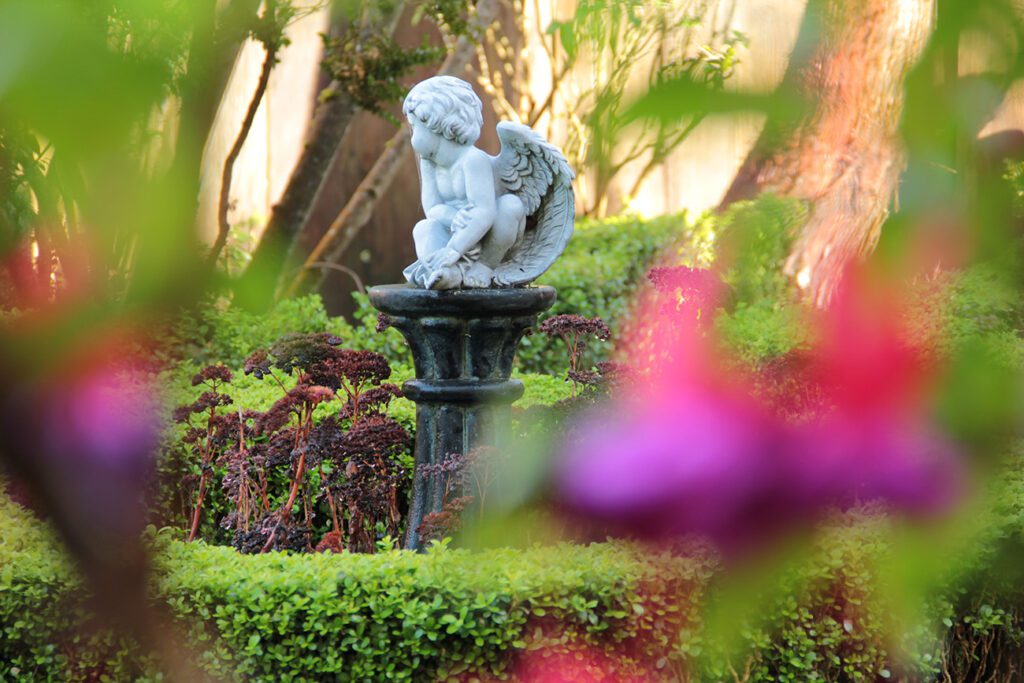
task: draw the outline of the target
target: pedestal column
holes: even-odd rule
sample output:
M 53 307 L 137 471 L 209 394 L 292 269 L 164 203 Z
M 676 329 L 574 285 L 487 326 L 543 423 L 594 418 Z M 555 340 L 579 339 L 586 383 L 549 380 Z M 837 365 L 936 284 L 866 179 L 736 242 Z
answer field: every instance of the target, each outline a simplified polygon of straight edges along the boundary
M 391 317 L 393 326 L 404 335 L 412 351 L 417 378 L 404 383 L 405 396 L 416 403 L 415 466 L 440 463 L 451 454 L 463 454 L 480 445 L 501 446 L 508 433 L 510 404 L 524 393 L 521 381 L 509 379 L 515 352 L 524 333 L 536 323 L 537 315 L 551 306 L 556 296 L 552 287 L 498 289 L 426 290 L 404 285 L 388 285 L 369 288 L 369 300 L 374 307 Z M 422 476 L 416 471 L 409 511 L 406 548 L 419 549 L 421 545 L 417 530 L 426 514 L 442 510 L 446 481 L 445 474 Z

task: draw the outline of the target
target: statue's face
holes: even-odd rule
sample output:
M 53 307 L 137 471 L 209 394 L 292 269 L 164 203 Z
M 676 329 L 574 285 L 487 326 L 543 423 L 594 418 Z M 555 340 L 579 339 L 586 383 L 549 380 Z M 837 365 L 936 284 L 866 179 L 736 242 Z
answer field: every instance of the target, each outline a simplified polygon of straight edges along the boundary
M 433 159 L 436 155 L 442 143 L 443 138 L 439 135 L 428 128 L 425 123 L 414 115 L 409 115 L 409 122 L 412 128 L 412 133 L 411 144 L 415 152 L 420 156 L 429 160 Z

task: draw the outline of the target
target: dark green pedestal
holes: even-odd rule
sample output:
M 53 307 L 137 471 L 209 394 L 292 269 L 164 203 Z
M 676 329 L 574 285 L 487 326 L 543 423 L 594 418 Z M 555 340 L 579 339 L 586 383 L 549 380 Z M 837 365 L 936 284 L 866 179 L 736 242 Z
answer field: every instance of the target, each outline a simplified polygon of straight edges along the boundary
M 464 454 L 479 445 L 500 446 L 507 435 L 511 403 L 523 394 L 523 383 L 509 379 L 516 348 L 525 331 L 536 323 L 537 315 L 551 306 L 556 296 L 552 287 L 434 291 L 403 285 L 388 285 L 369 288 L 370 303 L 393 319 L 393 326 L 405 336 L 413 355 L 417 378 L 404 383 L 404 394 L 417 405 L 415 456 L 416 465 L 439 463 L 452 453 Z M 420 476 L 416 473 L 410 505 L 406 548 L 420 549 L 417 530 L 426 514 L 440 511 L 444 503 L 445 475 Z

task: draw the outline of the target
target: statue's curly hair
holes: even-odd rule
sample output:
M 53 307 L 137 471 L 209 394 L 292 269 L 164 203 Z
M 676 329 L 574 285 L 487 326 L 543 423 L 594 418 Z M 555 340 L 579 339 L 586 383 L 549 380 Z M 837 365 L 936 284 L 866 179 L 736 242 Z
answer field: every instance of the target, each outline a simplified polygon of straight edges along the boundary
M 481 100 L 474 92 L 470 84 L 462 79 L 449 76 L 436 76 L 420 82 L 411 89 L 403 102 L 403 114 L 407 117 L 414 116 L 420 119 L 433 132 L 461 145 L 473 144 L 479 138 L 483 121 Z

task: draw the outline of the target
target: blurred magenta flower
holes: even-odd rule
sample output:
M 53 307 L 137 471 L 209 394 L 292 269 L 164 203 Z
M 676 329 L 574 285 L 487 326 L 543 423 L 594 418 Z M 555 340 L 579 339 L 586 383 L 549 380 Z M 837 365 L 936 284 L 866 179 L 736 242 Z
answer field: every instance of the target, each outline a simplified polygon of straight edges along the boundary
M 65 450 L 74 456 L 103 467 L 134 469 L 140 466 L 145 469 L 154 455 L 158 440 L 160 425 L 155 408 L 153 391 L 145 379 L 129 369 L 109 365 L 91 368 L 65 385 L 49 406 L 49 436 L 55 451 Z
M 807 509 L 812 510 L 832 505 L 847 506 L 870 501 L 885 501 L 906 512 L 917 514 L 932 514 L 941 512 L 953 502 L 958 491 L 960 474 L 956 453 L 951 444 L 923 422 L 876 416 L 855 416 L 837 414 L 811 422 L 794 429 L 788 446 L 797 465 L 794 469 L 793 493 L 801 496 Z
M 901 301 L 897 283 L 870 277 L 863 271 L 850 271 L 836 290 L 831 306 L 810 319 L 817 340 L 811 352 L 810 377 L 825 390 L 832 404 L 843 414 L 895 414 L 921 417 L 938 368 L 931 348 L 940 327 L 939 320 L 931 321 L 932 338 L 917 338 L 910 329 L 908 304 Z
M 30 450 L 31 470 L 50 479 L 54 497 L 49 504 L 63 514 L 74 517 L 77 533 L 90 537 L 98 555 L 103 553 L 102 546 L 134 546 L 147 520 L 146 494 L 155 465 L 161 426 L 152 385 L 127 359 L 108 356 L 113 349 L 105 346 L 98 356 L 87 354 L 70 361 L 63 375 L 38 384 L 34 389 L 37 399 L 25 407 L 24 430 L 21 436 Z
M 562 500 L 575 510 L 644 537 L 697 533 L 720 539 L 753 520 L 744 519 L 751 508 L 759 505 L 778 474 L 775 449 L 780 445 L 778 428 L 757 406 L 707 387 L 688 386 L 659 396 L 657 403 L 642 402 L 627 407 L 620 405 L 587 416 L 572 430 L 576 437 L 566 448 L 557 473 Z
M 597 648 L 574 642 L 568 651 L 561 649 L 532 649 L 524 651 L 518 658 L 513 667 L 515 679 L 535 683 L 637 683 L 647 679 L 625 678 L 614 673 L 617 668 L 606 653 Z
M 99 606 L 116 619 L 127 618 L 141 603 L 135 599 L 146 590 L 146 553 L 140 538 L 149 517 L 145 498 L 154 463 L 160 427 L 150 386 L 136 369 L 123 336 L 112 333 L 84 336 L 47 374 L 5 371 L 9 380 L 0 407 L 0 438 L 14 477 L 24 483 L 60 532 L 91 586 Z
M 930 355 L 903 334 L 901 312 L 891 294 L 853 274 L 829 310 L 815 320 L 817 341 L 791 381 L 817 383 L 825 403 L 800 419 L 784 416 L 754 391 L 755 377 L 717 359 L 711 330 L 689 314 L 673 317 L 670 306 L 642 302 L 633 337 L 645 345 L 641 361 L 642 380 L 627 384 L 610 405 L 580 419 L 567 439 L 556 468 L 556 489 L 562 504 L 611 530 L 649 538 L 694 534 L 705 535 L 727 550 L 746 546 L 771 534 L 811 523 L 829 508 L 879 500 L 908 514 L 943 511 L 956 497 L 960 472 L 953 447 L 928 424 L 926 413 Z M 705 306 L 719 294 L 715 290 L 705 295 L 691 292 L 690 297 Z M 713 277 L 687 275 L 687 283 L 704 282 L 715 288 Z

